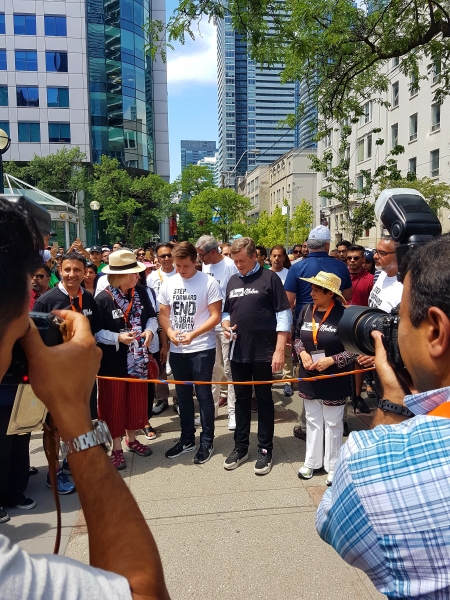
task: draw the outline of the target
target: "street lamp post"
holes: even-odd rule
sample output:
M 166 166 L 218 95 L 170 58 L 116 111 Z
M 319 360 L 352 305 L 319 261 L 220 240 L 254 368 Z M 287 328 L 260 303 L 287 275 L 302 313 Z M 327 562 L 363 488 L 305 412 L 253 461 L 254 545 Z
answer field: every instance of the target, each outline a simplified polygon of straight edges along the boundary
M 0 129 L 0 194 L 4 193 L 3 165 L 3 154 L 9 149 L 11 141 L 7 134 L 4 130 Z
M 98 237 L 99 233 L 98 222 L 98 212 L 101 206 L 99 202 L 94 200 L 89 205 L 93 213 L 93 223 L 94 241 L 94 245 L 98 245 Z
M 231 176 L 235 173 L 238 166 L 240 162 L 245 155 L 245 154 L 250 153 L 257 155 L 261 154 L 260 153 L 260 150 L 255 148 L 255 149 L 250 150 L 248 149 L 243 152 L 240 157 L 232 171 L 228 172 L 225 172 L 224 175 L 226 174 L 227 176 L 227 185 L 225 185 L 224 177 L 222 177 L 222 187 L 228 187 L 230 182 Z

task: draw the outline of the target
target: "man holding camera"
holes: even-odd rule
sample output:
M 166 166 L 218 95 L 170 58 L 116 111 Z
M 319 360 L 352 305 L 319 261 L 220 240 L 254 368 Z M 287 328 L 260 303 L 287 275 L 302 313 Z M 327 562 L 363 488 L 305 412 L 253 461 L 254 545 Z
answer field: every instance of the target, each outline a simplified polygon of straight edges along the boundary
M 346 562 L 365 571 L 379 591 L 391 598 L 413 598 L 442 599 L 450 597 L 450 528 L 448 518 L 450 510 L 450 370 L 450 274 L 441 267 L 450 260 L 450 235 L 445 235 L 434 239 L 408 257 L 400 313 L 398 344 L 407 372 L 401 372 L 402 381 L 388 362 L 380 331 L 372 332 L 376 347 L 375 365 L 383 387 L 383 395 L 371 431 L 353 432 L 342 449 L 336 468 L 332 489 L 326 492 L 318 510 L 316 521 L 317 529 L 322 539 L 331 544 Z M 406 387 L 412 392 L 405 396 Z
M 88 529 L 90 566 L 59 556 L 31 556 L 0 534 L 0 566 L 1 596 L 9 600 L 78 598 L 113 599 L 168 599 L 160 557 L 153 537 L 133 497 L 99 441 L 94 444 L 93 425 L 89 412 L 89 398 L 100 363 L 101 351 L 97 348 L 86 317 L 73 311 L 58 311 L 58 315 L 70 323 L 73 335 L 70 341 L 54 348 L 45 346 L 34 323 L 30 321 L 28 311 L 30 296 L 31 276 L 42 263 L 39 253 L 42 243 L 42 237 L 35 223 L 24 210 L 10 205 L 6 200 L 0 199 L 0 260 L 4 286 L 0 298 L 0 381 L 10 366 L 13 346 L 20 339 L 27 355 L 30 381 L 36 394 L 51 412 L 62 440 L 71 444 L 68 460 L 78 491 Z M 75 450 L 77 440 L 80 451 Z

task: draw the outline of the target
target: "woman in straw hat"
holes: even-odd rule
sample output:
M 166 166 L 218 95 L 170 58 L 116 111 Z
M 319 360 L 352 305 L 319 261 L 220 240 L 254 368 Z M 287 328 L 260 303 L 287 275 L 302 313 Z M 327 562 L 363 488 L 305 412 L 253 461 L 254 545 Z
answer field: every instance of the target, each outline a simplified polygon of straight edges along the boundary
M 97 341 L 103 352 L 99 375 L 120 378 L 114 381 L 99 379 L 98 408 L 99 417 L 107 423 L 113 438 L 113 449 L 111 459 L 117 470 L 126 468 L 120 437 L 126 432 L 125 445 L 127 449 L 141 456 L 149 456 L 152 452 L 150 448 L 140 443 L 136 438 L 136 430 L 143 429 L 148 423 L 147 407 L 148 395 L 148 384 L 119 381 L 123 378 L 148 379 L 148 348 L 158 328 L 156 315 L 144 287 L 138 285 L 139 273 L 145 269 L 145 265 L 137 261 L 134 253 L 126 249 L 121 249 L 109 255 L 109 265 L 102 271 L 107 274 L 109 286 L 96 297 L 102 329 L 96 335 Z
M 338 324 L 344 312 L 345 300 L 340 291 L 341 279 L 334 274 L 321 271 L 312 278 L 300 278 L 312 284 L 311 295 L 314 303 L 306 305 L 300 313 L 294 338 L 294 347 L 301 361 L 299 375 L 300 379 L 328 374 L 330 375 L 351 370 L 355 355 L 346 352 L 336 333 Z M 306 450 L 305 461 L 298 474 L 300 478 L 310 479 L 315 471 L 324 467 L 328 474 L 326 484 L 331 486 L 336 461 L 338 457 L 343 435 L 343 421 L 345 398 L 351 394 L 351 380 L 349 376 L 316 381 L 300 381 L 298 385 L 298 393 L 304 400 L 306 419 Z M 323 440 L 324 436 L 325 428 L 325 450 Z

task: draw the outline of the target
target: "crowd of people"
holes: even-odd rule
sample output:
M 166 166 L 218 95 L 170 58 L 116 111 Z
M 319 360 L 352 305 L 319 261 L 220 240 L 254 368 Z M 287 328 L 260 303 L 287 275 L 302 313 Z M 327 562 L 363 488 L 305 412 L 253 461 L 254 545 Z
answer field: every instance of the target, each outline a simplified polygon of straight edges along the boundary
M 220 406 L 228 407 L 228 427 L 234 438 L 222 467 L 230 472 L 249 458 L 251 413 L 258 413 L 255 475 L 267 475 L 273 467 L 274 409 L 271 380 L 277 372 L 290 381 L 282 389 L 287 398 L 297 391 L 305 408 L 293 435 L 306 442 L 305 460 L 297 475 L 306 480 L 323 468 L 329 488 L 317 512 L 317 532 L 348 562 L 365 570 L 379 590 L 391 597 L 446 598 L 449 590 L 448 531 L 449 407 L 448 366 L 450 351 L 449 282 L 438 262 L 450 256 L 450 237 L 437 238 L 412 255 L 406 266 L 404 284 L 398 281 L 397 242 L 385 235 L 373 250 L 342 240 L 333 251 L 328 228 L 321 225 L 311 230 L 306 241 L 294 246 L 290 255 L 281 244 L 267 249 L 246 236 L 223 245 L 212 236 L 202 236 L 195 244 L 164 242 L 153 248 L 128 249 L 118 242 L 111 248 L 94 246 L 86 250 L 78 239 L 68 248 L 41 250 L 36 225 L 0 200 L 0 225 L 2 229 L 2 270 L 9 293 L 0 297 L 0 371 L 3 378 L 10 362 L 13 343 L 20 338 L 28 358 L 30 380 L 54 418 L 68 457 L 56 464 L 58 493 L 67 494 L 78 488 L 90 537 L 91 569 L 57 557 L 35 560 L 0 535 L 0 571 L 9 565 L 3 586 L 10 597 L 26 597 L 25 589 L 40 583 L 46 598 L 64 581 L 73 590 L 92 591 L 98 598 L 141 596 L 150 588 L 154 597 L 168 599 L 159 552 L 139 509 L 117 471 L 126 468 L 124 449 L 144 457 L 151 456 L 151 447 L 136 438 L 142 432 L 149 441 L 157 436 L 149 420 L 168 408 L 170 391 L 165 379 L 172 372 L 176 381 L 197 381 L 196 386 L 176 383 L 172 406 L 180 418 L 180 439 L 164 454 L 169 460 L 194 451 L 194 464 L 207 463 L 214 451 L 215 419 Z M 399 382 L 388 362 L 380 331 L 373 333 L 376 357 L 347 352 L 338 336 L 338 325 L 348 305 L 376 307 L 388 313 L 396 309 L 401 300 L 398 341 L 410 379 Z M 29 463 L 29 435 L 5 435 L 17 386 L 0 385 L 0 524 L 9 520 L 8 506 L 30 511 L 37 504 L 25 494 L 29 476 L 36 471 Z M 354 411 L 371 412 L 361 393 L 376 397 L 371 376 L 352 376 L 349 371 L 375 365 L 382 384 L 372 431 L 355 432 L 346 445 L 348 398 Z M 73 338 L 60 347 L 45 347 L 27 311 L 54 312 L 72 325 Z M 111 439 L 111 457 L 99 446 Z M 136 542 L 141 550 L 138 557 L 128 551 Z M 314 376 L 345 374 L 329 380 Z M 201 412 L 196 419 L 194 396 Z M 221 389 L 220 380 L 234 383 Z M 146 379 L 163 379 L 155 386 Z M 92 476 L 103 483 L 93 487 Z M 121 536 L 113 524 L 119 519 Z M 405 397 L 405 387 L 416 391 Z M 15 262 L 9 259 L 13 247 Z

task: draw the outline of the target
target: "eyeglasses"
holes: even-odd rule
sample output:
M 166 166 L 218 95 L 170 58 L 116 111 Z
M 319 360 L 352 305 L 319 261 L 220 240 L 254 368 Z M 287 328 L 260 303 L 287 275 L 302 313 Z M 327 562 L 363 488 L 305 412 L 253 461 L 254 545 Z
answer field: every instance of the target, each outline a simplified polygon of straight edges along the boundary
M 172 258 L 172 254 L 170 253 L 166 253 L 168 254 L 164 254 L 158 255 L 158 258 L 164 259 L 167 258 Z
M 201 259 L 202 259 L 209 253 L 210 253 L 212 249 L 210 249 L 210 250 L 206 252 L 203 254 L 198 253 L 198 257 Z
M 301 253 L 301 249 L 297 250 L 293 250 L 293 254 Z
M 377 254 L 381 257 L 384 257 L 391 254 L 395 254 L 396 253 L 395 251 L 391 252 L 388 252 L 375 250 L 373 253 L 374 255 Z
M 356 261 L 361 260 L 365 257 L 359 256 L 360 257 L 356 256 L 347 256 L 347 261 Z
M 40 274 L 37 274 L 33 275 L 32 279 L 36 278 L 37 279 L 44 279 L 45 277 L 49 277 L 48 275 Z

